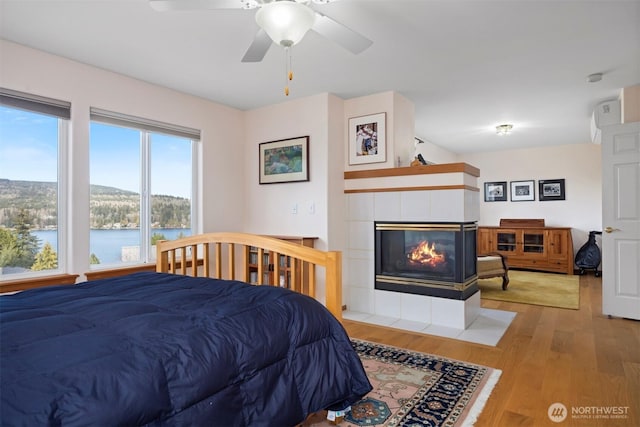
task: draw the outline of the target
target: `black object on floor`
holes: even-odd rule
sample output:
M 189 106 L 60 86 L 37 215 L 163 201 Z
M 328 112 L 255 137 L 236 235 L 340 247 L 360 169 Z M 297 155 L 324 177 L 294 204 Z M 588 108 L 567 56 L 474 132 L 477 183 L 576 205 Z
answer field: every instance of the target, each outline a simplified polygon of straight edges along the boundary
M 580 275 L 584 274 L 586 269 L 594 269 L 594 273 L 597 278 L 601 275 L 601 271 L 598 270 L 601 260 L 601 254 L 600 249 L 597 244 L 595 236 L 603 233 L 599 231 L 590 231 L 589 234 L 588 241 L 577 251 L 575 258 L 575 263 L 579 270 Z

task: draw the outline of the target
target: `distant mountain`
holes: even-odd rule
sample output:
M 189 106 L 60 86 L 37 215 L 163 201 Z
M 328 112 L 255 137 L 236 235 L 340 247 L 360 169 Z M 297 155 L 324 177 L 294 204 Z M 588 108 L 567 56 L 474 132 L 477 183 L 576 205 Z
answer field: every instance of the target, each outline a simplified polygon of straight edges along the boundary
M 23 208 L 33 220 L 32 227 L 38 229 L 55 228 L 57 224 L 57 184 L 51 182 L 23 181 L 0 179 L 0 226 L 12 228 L 13 224 L 13 219 Z M 139 226 L 139 193 L 117 188 L 97 185 L 90 185 L 91 201 L 91 213 L 90 222 L 91 228 L 135 228 Z M 161 195 L 152 195 L 151 217 L 153 226 L 163 228 L 190 228 L 190 200 L 180 197 Z
M 90 185 L 90 192 L 92 196 L 101 195 L 119 195 L 138 196 L 138 193 L 134 192 L 113 187 L 104 186 L 98 185 Z

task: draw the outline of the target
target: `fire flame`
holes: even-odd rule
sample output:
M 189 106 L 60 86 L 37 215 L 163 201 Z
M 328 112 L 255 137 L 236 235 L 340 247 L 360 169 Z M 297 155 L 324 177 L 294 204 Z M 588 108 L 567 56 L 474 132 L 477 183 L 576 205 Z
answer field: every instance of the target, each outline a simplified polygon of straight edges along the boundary
M 435 243 L 431 243 L 431 244 L 427 241 L 421 241 L 409 254 L 408 252 L 407 256 L 412 263 L 417 263 L 422 265 L 426 265 L 431 267 L 435 267 L 445 262 L 445 255 L 441 253 L 436 252 L 435 247 Z

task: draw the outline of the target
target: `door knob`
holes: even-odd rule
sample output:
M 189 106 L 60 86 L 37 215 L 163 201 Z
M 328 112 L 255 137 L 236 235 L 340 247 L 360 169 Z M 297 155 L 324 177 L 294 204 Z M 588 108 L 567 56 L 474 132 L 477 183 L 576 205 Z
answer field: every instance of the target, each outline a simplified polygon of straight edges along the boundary
M 603 230 L 607 233 L 610 233 L 614 231 L 620 231 L 620 229 L 614 228 L 608 226 Z

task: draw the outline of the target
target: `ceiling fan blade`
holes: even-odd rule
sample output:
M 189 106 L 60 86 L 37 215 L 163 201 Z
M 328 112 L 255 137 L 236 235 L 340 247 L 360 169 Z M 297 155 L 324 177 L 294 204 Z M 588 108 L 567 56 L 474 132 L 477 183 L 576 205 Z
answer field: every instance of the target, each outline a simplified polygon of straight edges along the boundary
M 242 2 L 239 0 L 149 0 L 150 5 L 154 10 L 163 12 L 164 11 L 189 10 L 216 9 L 238 9 L 242 8 Z
M 316 19 L 312 29 L 316 32 L 333 41 L 355 54 L 359 54 L 370 46 L 373 42 L 364 36 L 328 17 L 316 11 Z
M 255 36 L 253 41 L 242 59 L 242 62 L 258 62 L 262 61 L 272 43 L 272 40 L 264 30 L 265 29 L 259 29 Z

